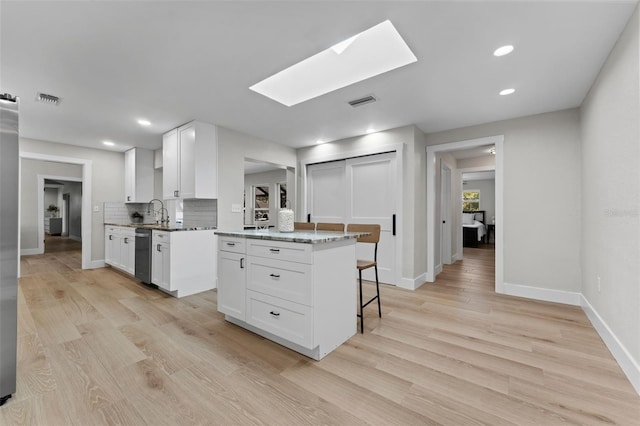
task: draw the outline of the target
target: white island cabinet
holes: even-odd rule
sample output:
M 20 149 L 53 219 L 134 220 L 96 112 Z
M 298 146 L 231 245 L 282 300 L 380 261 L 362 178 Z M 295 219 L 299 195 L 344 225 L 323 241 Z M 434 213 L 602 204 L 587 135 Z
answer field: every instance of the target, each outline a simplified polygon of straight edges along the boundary
M 105 263 L 121 270 L 129 274 L 133 275 L 135 271 L 135 229 L 129 227 L 109 226 L 105 226 Z
M 358 234 L 311 232 L 280 233 L 275 231 L 246 231 L 230 232 L 216 231 L 219 236 L 218 257 L 219 261 L 218 296 L 218 310 L 225 314 L 226 320 L 319 361 L 356 333 L 356 262 L 355 245 Z

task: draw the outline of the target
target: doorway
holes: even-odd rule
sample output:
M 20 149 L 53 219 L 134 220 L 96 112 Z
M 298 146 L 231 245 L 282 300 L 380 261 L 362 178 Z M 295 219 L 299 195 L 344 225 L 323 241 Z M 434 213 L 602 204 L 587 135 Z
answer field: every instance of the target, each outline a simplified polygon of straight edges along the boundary
M 437 194 L 441 194 L 441 188 L 436 185 L 440 171 L 437 167 L 436 156 L 453 151 L 483 147 L 491 145 L 495 148 L 495 164 L 491 166 L 495 171 L 495 282 L 494 287 L 496 292 L 504 294 L 504 265 L 503 240 L 503 181 L 502 177 L 503 165 L 503 151 L 504 135 L 487 137 L 431 146 L 427 146 L 427 275 L 426 281 L 434 283 L 437 274 L 438 258 L 442 252 L 440 238 L 435 239 L 440 233 L 440 227 L 436 224 L 442 210 L 437 210 L 436 203 Z M 461 215 L 462 200 L 460 196 L 452 205 L 452 212 L 460 211 Z M 458 236 L 453 241 L 461 247 L 458 255 L 462 256 L 462 233 L 459 229 Z M 452 229 L 462 228 L 461 218 L 457 221 L 452 219 Z M 459 187 L 458 194 L 462 193 L 462 181 L 461 176 L 456 176 L 457 181 L 455 187 Z M 457 217 L 451 214 L 450 218 L 454 219 Z

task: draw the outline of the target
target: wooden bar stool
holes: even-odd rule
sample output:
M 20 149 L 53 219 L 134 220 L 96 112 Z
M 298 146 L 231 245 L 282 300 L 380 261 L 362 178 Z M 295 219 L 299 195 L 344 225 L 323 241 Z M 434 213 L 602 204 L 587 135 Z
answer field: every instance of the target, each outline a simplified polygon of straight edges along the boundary
M 309 222 L 294 222 L 294 230 L 311 230 L 311 231 L 315 230 L 315 223 Z
M 342 223 L 317 223 L 316 226 L 316 230 L 319 231 L 335 231 L 344 232 L 345 225 Z
M 379 286 L 377 263 L 377 253 L 378 243 L 380 238 L 381 226 L 376 224 L 347 224 L 347 232 L 367 232 L 371 234 L 370 236 L 359 237 L 356 242 L 365 243 L 371 243 L 375 244 L 374 249 L 374 260 L 357 260 L 357 267 L 359 274 L 359 305 L 360 307 L 358 316 L 361 320 L 360 329 L 362 335 L 364 330 L 364 320 L 363 309 L 368 305 L 375 300 L 377 300 L 379 317 L 381 318 L 381 308 Z M 376 283 L 376 295 L 363 304 L 362 279 L 362 271 L 373 267 L 375 271 Z

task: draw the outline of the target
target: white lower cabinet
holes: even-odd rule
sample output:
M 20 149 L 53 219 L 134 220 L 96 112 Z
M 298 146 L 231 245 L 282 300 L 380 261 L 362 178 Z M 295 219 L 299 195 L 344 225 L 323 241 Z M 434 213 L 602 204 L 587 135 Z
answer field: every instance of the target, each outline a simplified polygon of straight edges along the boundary
M 171 260 L 170 256 L 171 252 L 170 239 L 170 232 L 152 231 L 152 283 L 163 289 L 170 291 L 176 290 L 171 286 Z
M 161 289 L 176 297 L 182 297 L 216 288 L 217 264 L 216 252 L 217 238 L 213 230 L 173 231 L 172 232 L 152 230 L 152 272 L 151 281 Z
M 330 243 L 312 244 L 220 236 L 218 256 L 220 268 L 218 283 L 218 310 L 226 315 L 227 320 L 310 357 L 319 360 L 356 333 L 356 295 L 355 240 Z
M 109 226 L 105 226 L 105 263 L 119 269 L 132 275 L 135 273 L 135 229 L 127 227 Z
M 220 238 L 219 242 L 218 265 L 218 311 L 241 320 L 245 321 L 246 301 L 246 254 L 242 252 L 245 246 L 241 240 L 225 239 Z

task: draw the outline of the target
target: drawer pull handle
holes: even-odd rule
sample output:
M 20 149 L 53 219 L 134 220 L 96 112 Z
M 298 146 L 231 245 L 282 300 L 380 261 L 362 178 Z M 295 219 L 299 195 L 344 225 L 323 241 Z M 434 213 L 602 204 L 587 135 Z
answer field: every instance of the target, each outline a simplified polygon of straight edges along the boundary
M 124 239 L 124 243 L 127 244 L 128 244 L 128 237 L 125 237 Z
M 231 247 L 235 246 L 235 243 L 230 242 L 226 242 L 226 245 Z
M 160 252 L 161 252 L 161 244 L 157 244 L 157 251 Z
M 240 268 L 243 269 L 244 269 L 244 260 L 246 259 L 242 258 L 240 260 Z
M 109 240 L 113 240 L 113 235 L 109 235 Z
M 270 311 L 270 314 L 275 317 L 279 317 L 280 315 L 280 313 L 278 312 Z
M 271 248 L 270 250 L 269 248 L 270 252 L 275 253 L 279 253 L 280 250 L 278 249 Z
M 278 274 L 272 274 L 274 273 L 270 274 L 270 277 L 275 278 L 280 278 L 280 275 Z

